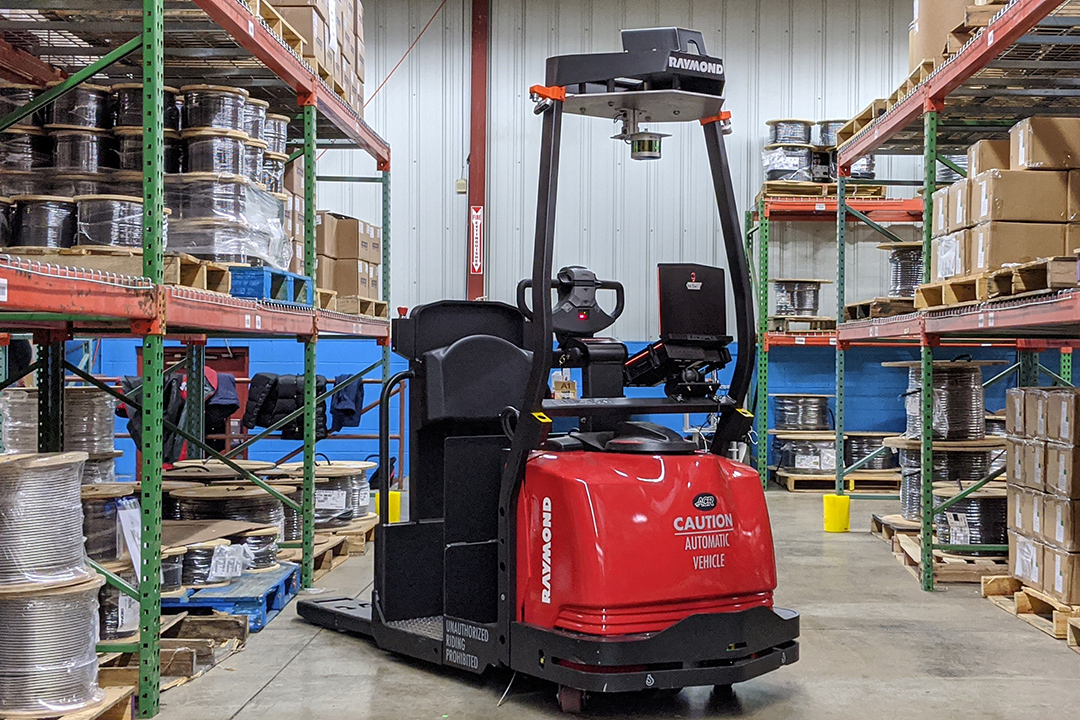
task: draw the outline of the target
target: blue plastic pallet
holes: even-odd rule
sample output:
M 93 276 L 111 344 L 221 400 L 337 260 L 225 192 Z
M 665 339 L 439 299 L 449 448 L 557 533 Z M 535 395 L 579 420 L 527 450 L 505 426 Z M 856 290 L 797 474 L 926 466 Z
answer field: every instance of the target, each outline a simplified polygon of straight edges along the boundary
M 300 583 L 299 565 L 283 561 L 279 570 L 263 573 L 246 573 L 226 587 L 197 589 L 185 598 L 162 598 L 162 608 L 175 608 L 183 610 L 206 609 L 232 614 L 246 614 L 249 618 L 249 628 L 251 632 L 258 632 L 278 614 L 298 592 Z
M 231 267 L 231 285 L 230 294 L 235 297 L 239 297 L 305 306 L 314 306 L 314 289 L 313 282 L 309 277 L 265 267 L 238 267 Z

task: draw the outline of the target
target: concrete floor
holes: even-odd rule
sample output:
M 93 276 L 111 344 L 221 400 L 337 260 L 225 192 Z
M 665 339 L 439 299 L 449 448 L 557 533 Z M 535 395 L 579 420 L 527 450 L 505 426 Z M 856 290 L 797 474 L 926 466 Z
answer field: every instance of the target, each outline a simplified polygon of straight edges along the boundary
M 777 604 L 802 613 L 801 660 L 797 664 L 740 685 L 731 696 L 713 695 L 710 688 L 687 689 L 675 697 L 607 696 L 590 699 L 587 717 L 652 718 L 724 717 L 831 720 L 892 716 L 990 720 L 1041 717 L 1075 717 L 1080 703 L 1080 655 L 979 597 L 976 585 L 955 585 L 934 594 L 921 593 L 914 578 L 893 559 L 883 542 L 865 532 L 870 512 L 889 511 L 887 503 L 855 502 L 852 534 L 826 536 L 821 530 L 821 501 L 819 496 L 769 492 L 779 571 Z M 392 657 L 363 640 L 312 627 L 297 618 L 291 605 L 263 631 L 251 636 L 246 649 L 197 680 L 163 694 L 161 720 L 382 720 L 405 718 L 464 718 L 512 720 L 559 716 L 552 686 L 517 678 L 504 706 L 496 707 L 510 676 L 495 672 L 481 678 Z M 319 583 L 328 590 L 366 596 L 371 574 L 372 552 L 337 567 Z

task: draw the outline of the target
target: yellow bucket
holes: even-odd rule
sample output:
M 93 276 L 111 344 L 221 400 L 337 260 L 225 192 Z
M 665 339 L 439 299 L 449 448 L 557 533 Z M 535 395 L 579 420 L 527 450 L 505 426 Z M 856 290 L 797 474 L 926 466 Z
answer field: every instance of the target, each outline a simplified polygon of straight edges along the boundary
M 401 497 L 402 493 L 399 491 L 389 491 L 389 522 L 394 523 L 400 522 L 401 518 Z M 374 499 L 375 509 L 377 515 L 380 511 L 380 491 L 373 491 L 372 495 Z
M 824 524 L 824 531 L 834 533 L 845 533 L 850 531 L 850 497 L 845 495 L 825 494 L 823 498 Z

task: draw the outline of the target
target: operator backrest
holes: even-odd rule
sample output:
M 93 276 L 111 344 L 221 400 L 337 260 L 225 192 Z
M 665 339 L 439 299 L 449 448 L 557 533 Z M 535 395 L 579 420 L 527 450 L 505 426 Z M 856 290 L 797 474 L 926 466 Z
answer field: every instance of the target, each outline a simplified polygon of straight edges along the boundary
M 420 361 L 427 352 L 451 345 L 462 338 L 475 335 L 488 335 L 501 338 L 520 348 L 524 348 L 524 318 L 519 310 L 507 304 L 492 302 L 442 301 L 415 307 L 407 318 L 393 320 L 393 351 L 412 361 Z

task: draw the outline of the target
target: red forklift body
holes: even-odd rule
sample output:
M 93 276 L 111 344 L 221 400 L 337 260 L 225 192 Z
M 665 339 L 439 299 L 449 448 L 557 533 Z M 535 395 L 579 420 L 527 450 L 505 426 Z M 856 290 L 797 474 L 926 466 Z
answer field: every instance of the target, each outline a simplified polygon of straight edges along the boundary
M 584 451 L 535 453 L 528 463 L 517 512 L 517 592 L 519 621 L 535 626 L 602 636 L 659 632 L 692 615 L 741 611 L 760 606 L 771 608 L 776 575 L 772 535 L 760 477 L 752 468 L 711 453 L 651 455 Z

